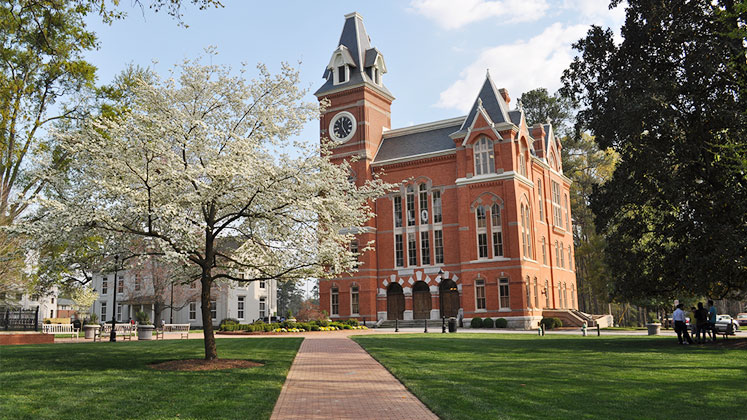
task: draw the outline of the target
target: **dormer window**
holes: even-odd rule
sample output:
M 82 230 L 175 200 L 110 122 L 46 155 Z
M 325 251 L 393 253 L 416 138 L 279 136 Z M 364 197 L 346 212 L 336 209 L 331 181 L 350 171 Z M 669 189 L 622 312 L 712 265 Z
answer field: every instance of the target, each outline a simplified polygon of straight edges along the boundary
M 493 142 L 486 137 L 482 137 L 475 145 L 473 149 L 474 154 L 475 170 L 475 175 L 481 175 L 495 172 Z
M 355 67 L 355 64 L 350 54 L 344 46 L 340 46 L 334 54 L 327 67 L 327 75 L 332 77 L 333 86 L 348 82 L 350 78 L 351 67 Z
M 337 84 L 346 82 L 347 80 L 347 65 L 337 66 Z

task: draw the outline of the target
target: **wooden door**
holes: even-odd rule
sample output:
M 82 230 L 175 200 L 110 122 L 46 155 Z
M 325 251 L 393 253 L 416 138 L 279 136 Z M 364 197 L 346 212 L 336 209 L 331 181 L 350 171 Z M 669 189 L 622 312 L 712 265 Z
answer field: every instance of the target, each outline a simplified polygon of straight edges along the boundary
M 394 283 L 389 286 L 387 293 L 387 320 L 404 320 L 405 300 L 403 290 L 399 284 Z
M 415 283 L 413 290 L 413 319 L 430 319 L 431 303 L 431 296 L 429 288 L 426 283 L 420 281 Z
M 449 279 L 445 279 L 441 282 L 440 289 L 440 301 L 441 317 L 457 317 L 460 306 L 459 294 L 455 282 Z

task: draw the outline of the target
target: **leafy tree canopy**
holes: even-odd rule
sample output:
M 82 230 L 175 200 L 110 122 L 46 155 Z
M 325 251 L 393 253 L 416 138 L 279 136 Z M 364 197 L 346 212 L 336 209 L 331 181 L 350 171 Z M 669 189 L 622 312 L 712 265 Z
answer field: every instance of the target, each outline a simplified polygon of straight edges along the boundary
M 659 298 L 668 300 L 689 295 L 705 295 L 716 298 L 747 295 L 747 174 L 743 165 L 747 124 L 745 40 L 746 3 L 729 0 L 669 1 L 629 0 L 620 44 L 615 43 L 612 32 L 595 26 L 574 47 L 581 53 L 565 72 L 563 93 L 582 105 L 576 122 L 590 131 L 601 148 L 613 148 L 621 157 L 611 179 L 593 193 L 592 204 L 598 227 L 607 239 L 607 263 L 614 276 L 614 295 L 629 299 Z

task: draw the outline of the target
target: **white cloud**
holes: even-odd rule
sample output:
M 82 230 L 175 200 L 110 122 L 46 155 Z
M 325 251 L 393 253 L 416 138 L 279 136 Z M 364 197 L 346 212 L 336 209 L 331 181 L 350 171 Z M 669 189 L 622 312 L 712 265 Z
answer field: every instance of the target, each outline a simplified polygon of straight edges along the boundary
M 483 51 L 475 62 L 466 67 L 460 74 L 460 79 L 440 94 L 440 98 L 436 106 L 447 108 L 455 108 L 465 112 L 469 110 L 485 78 L 486 69 L 490 69 L 491 77 L 498 88 L 507 88 L 512 98 L 511 109 L 515 103 L 515 99 L 525 92 L 538 87 L 545 87 L 552 93 L 561 86 L 560 79 L 562 72 L 572 60 L 573 54 L 571 44 L 584 36 L 589 26 L 581 24 L 565 27 L 558 22 L 548 27 L 540 34 L 527 41 L 520 40 L 511 44 L 497 46 Z
M 549 7 L 546 0 L 432 0 L 412 0 L 410 6 L 415 12 L 435 21 L 440 26 L 446 29 L 456 29 L 473 22 L 493 18 L 502 18 L 504 23 L 535 21 L 544 16 Z
M 564 0 L 562 8 L 577 13 L 580 21 L 592 24 L 606 25 L 615 28 L 619 28 L 624 21 L 625 15 L 626 2 L 611 10 L 609 8 L 609 1 L 605 0 Z

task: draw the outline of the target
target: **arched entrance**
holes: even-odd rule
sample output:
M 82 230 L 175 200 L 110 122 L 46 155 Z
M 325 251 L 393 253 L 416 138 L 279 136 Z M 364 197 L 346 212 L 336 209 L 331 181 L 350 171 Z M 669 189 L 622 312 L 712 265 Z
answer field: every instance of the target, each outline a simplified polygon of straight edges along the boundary
M 413 319 L 429 319 L 432 305 L 431 302 L 431 295 L 429 287 L 424 281 L 416 281 L 413 287 Z
M 450 279 L 443 279 L 440 284 L 439 290 L 440 292 L 440 311 L 442 317 L 457 317 L 460 305 L 459 294 L 456 283 Z
M 391 283 L 387 289 L 387 320 L 404 320 L 403 316 L 405 308 L 405 301 L 402 287 L 397 283 Z

